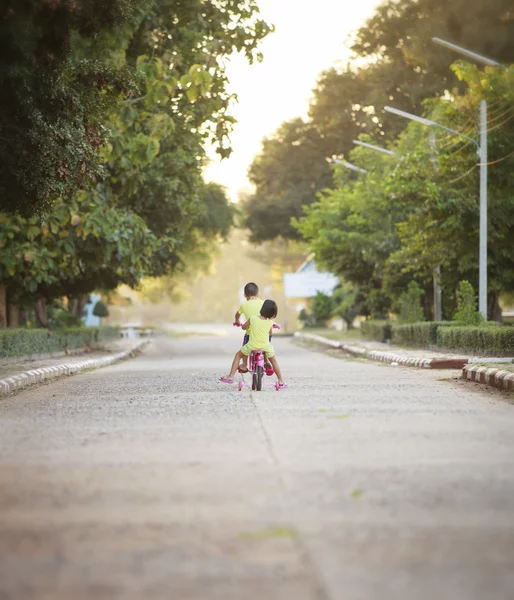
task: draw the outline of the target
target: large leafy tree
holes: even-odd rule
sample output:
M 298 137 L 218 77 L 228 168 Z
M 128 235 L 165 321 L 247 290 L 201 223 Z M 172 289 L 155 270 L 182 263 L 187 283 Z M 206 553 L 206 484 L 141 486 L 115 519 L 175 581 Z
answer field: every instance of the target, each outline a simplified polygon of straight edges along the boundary
M 322 73 L 314 92 L 310 113 L 311 120 L 326 142 L 326 154 L 348 153 L 352 146 L 352 141 L 359 133 L 366 132 L 377 140 L 392 140 L 397 136 L 402 126 L 394 117 L 384 112 L 383 107 L 388 104 L 417 114 L 423 110 L 423 101 L 428 98 L 443 95 L 447 89 L 464 91 L 465 87 L 449 68 L 456 55 L 432 42 L 432 36 L 444 38 L 505 63 L 514 62 L 514 17 L 511 0 L 493 0 L 485 5 L 482 0 L 385 0 L 363 27 L 356 32 L 351 48 L 360 61 L 358 66 L 348 66 L 341 69 L 332 68 Z
M 251 232 L 251 242 L 261 242 L 280 237 L 287 239 L 296 239 L 300 236 L 291 224 L 291 218 L 301 216 L 304 208 L 316 200 L 316 193 L 333 183 L 330 165 L 324 157 L 322 140 L 316 130 L 309 124 L 300 119 L 296 119 L 289 122 L 284 123 L 273 137 L 264 139 L 261 153 L 256 157 L 249 170 L 250 181 L 255 185 L 255 193 L 244 202 L 245 225 Z
M 71 26 L 67 33 L 70 46 L 63 74 L 73 71 L 99 102 L 92 131 L 96 134 L 94 158 L 100 177 L 87 176 L 87 166 L 81 165 L 82 178 L 74 188 L 71 176 L 66 172 L 61 176 L 70 188 L 49 187 L 45 198 L 61 193 L 51 214 L 29 217 L 4 213 L 5 245 L 10 244 L 10 251 L 0 259 L 0 325 L 5 324 L 5 296 L 12 303 L 32 302 L 37 297 L 40 323 L 45 324 L 44 304 L 53 297 L 67 295 L 76 301 L 95 288 L 112 289 L 120 283 L 136 284 L 142 276 L 169 275 L 186 269 L 190 256 L 194 260 L 217 240 L 226 236 L 233 222 L 235 212 L 220 186 L 204 184 L 201 173 L 205 155 L 204 144 L 208 139 L 217 145 L 222 157 L 230 153 L 228 137 L 234 122 L 228 111 L 232 98 L 227 89 L 224 60 L 231 52 L 242 51 L 250 61 L 260 58 L 256 46 L 270 28 L 259 19 L 255 2 L 185 0 L 181 1 L 151 0 L 140 4 L 132 19 L 105 35 L 85 36 Z M 120 88 L 115 77 L 129 71 L 131 87 Z M 70 230 L 66 210 L 75 210 L 76 229 Z M 99 79 L 89 79 L 87 67 L 90 63 L 97 69 Z M 60 214 L 62 220 L 47 227 L 45 223 Z M 63 157 L 73 153 L 70 148 L 64 147 Z M 78 93 L 71 85 L 70 94 Z
M 133 82 L 126 70 L 110 67 L 97 60 L 72 61 L 72 51 L 75 39 L 92 39 L 101 32 L 114 29 L 133 20 L 136 9 L 146 0 L 99 0 L 36 2 L 28 0 L 3 0 L 0 9 L 0 52 L 2 59 L 0 66 L 0 209 L 29 215 L 46 208 L 58 197 L 67 199 L 101 174 L 103 168 L 96 151 L 105 139 L 102 123 L 106 112 L 119 96 L 131 93 Z
M 479 213 L 478 190 L 478 162 L 475 144 L 444 132 L 437 135 L 435 146 L 430 146 L 428 128 L 412 122 L 395 143 L 396 157 L 385 157 L 362 147 L 351 152 L 351 159 L 370 170 L 367 176 L 344 175 L 333 190 L 321 196 L 298 224 L 300 232 L 308 240 L 320 263 L 356 286 L 366 298 L 365 309 L 376 313 L 377 290 L 393 302 L 401 296 L 410 280 L 415 279 L 430 296 L 433 268 L 441 265 L 446 317 L 451 318 L 455 305 L 455 291 L 460 280 L 471 280 L 476 290 L 478 283 Z M 462 131 L 475 138 L 479 101 L 485 97 L 492 108 L 489 124 L 489 319 L 501 319 L 498 303 L 499 292 L 513 290 L 514 272 L 512 233 L 514 227 L 513 168 L 513 70 L 487 69 L 485 73 L 465 62 L 455 66 L 456 73 L 468 87 L 467 93 L 446 99 L 438 99 L 425 103 L 428 117 L 448 127 Z
M 419 278 L 427 275 L 434 266 L 441 265 L 449 318 L 452 312 L 455 299 L 454 294 L 460 280 L 468 280 L 478 290 L 479 206 L 479 171 L 475 145 L 444 134 L 437 137 L 437 168 L 423 168 L 411 159 L 405 162 L 401 175 L 390 183 L 398 199 L 405 197 L 409 189 L 415 189 L 419 200 L 419 209 L 397 224 L 402 245 L 388 260 L 387 286 L 393 288 L 399 272 L 410 272 Z M 514 143 L 514 101 L 513 70 L 489 69 L 484 73 L 475 67 L 463 63 L 455 66 L 455 72 L 469 87 L 467 93 L 450 101 L 431 102 L 429 115 L 436 121 L 462 130 L 469 121 L 473 124 L 467 133 L 477 140 L 476 127 L 479 101 L 485 97 L 492 108 L 489 119 L 488 214 L 488 317 L 499 321 L 501 314 L 498 303 L 500 292 L 514 290 L 514 259 L 512 237 L 514 226 L 514 169 L 514 157 L 512 151 Z M 411 124 L 403 137 L 413 143 L 418 126 Z M 423 145 L 417 147 L 416 153 L 427 153 Z

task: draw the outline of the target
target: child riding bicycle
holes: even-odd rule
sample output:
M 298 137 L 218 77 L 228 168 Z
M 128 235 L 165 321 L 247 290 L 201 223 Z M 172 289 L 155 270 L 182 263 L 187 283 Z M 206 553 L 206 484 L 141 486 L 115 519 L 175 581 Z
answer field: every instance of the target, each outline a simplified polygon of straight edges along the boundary
M 240 360 L 248 357 L 252 351 L 259 350 L 265 353 L 267 358 L 270 362 L 277 376 L 279 389 L 284 389 L 288 386 L 283 382 L 281 371 L 275 356 L 274 348 L 269 340 L 274 323 L 273 319 L 276 318 L 278 311 L 277 304 L 272 300 L 265 300 L 260 310 L 259 316 L 254 315 L 242 326 L 244 330 L 249 331 L 249 339 L 236 354 L 233 361 L 230 373 L 225 376 L 220 378 L 220 381 L 226 383 L 233 383 L 233 379 L 238 367 Z

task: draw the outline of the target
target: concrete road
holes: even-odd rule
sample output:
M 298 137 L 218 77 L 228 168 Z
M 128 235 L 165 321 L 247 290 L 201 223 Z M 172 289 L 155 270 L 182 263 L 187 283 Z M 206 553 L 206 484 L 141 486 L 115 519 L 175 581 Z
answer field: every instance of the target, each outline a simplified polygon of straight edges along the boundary
M 20 393 L 0 402 L 0 600 L 164 599 L 195 600 L 508 600 L 514 598 L 514 407 L 498 394 L 464 382 L 442 380 L 443 374 L 340 359 L 293 345 L 289 339 L 275 340 L 289 391 L 241 392 L 215 381 L 228 367 L 239 337 L 159 340 L 138 359 Z

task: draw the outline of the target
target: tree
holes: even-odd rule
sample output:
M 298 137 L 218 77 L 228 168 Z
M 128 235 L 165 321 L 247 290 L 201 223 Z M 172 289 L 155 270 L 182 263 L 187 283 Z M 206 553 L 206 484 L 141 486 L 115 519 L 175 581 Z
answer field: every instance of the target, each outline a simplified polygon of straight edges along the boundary
M 93 309 L 93 315 L 99 317 L 100 319 L 105 318 L 109 316 L 109 312 L 107 307 L 105 303 L 100 300 L 95 304 L 95 305 Z
M 61 101 L 68 111 L 60 121 L 53 114 L 43 115 L 55 129 L 55 139 L 48 133 L 49 148 L 55 142 L 63 156 L 42 152 L 40 158 L 54 161 L 65 169 L 59 172 L 61 187 L 51 173 L 43 182 L 37 173 L 29 174 L 28 190 L 37 183 L 39 208 L 53 201 L 52 212 L 31 215 L 6 211 L 0 214 L 3 224 L 0 236 L 0 326 L 5 323 L 5 302 L 14 307 L 35 301 L 40 325 L 48 326 L 46 304 L 54 298 L 68 296 L 74 312 L 79 312 L 85 295 L 95 289 L 112 290 L 122 282 L 135 287 L 144 276 L 172 275 L 186 270 L 189 257 L 201 255 L 204 260 L 216 241 L 227 236 L 236 213 L 220 186 L 203 183 L 202 172 L 207 138 L 215 142 L 222 157 L 230 154 L 228 136 L 235 121 L 228 112 L 232 97 L 228 91 L 224 60 L 231 52 L 240 51 L 251 61 L 259 58 L 257 46 L 270 29 L 258 16 L 257 4 L 252 0 L 243 3 L 232 0 L 154 0 L 138 3 L 127 0 L 110 0 L 90 18 L 88 27 L 80 25 L 99 2 L 95 0 L 72 6 L 65 16 L 67 0 L 58 0 L 49 5 L 54 20 L 23 3 L 13 19 L 29 19 L 36 39 L 57 35 L 63 50 L 46 74 L 45 64 L 34 61 L 29 37 L 26 63 L 35 82 L 41 77 L 43 100 L 30 88 L 29 100 L 46 102 L 55 109 Z M 102 21 L 124 25 L 98 36 Z M 80 136 L 82 129 L 96 138 L 89 146 Z M 119 6 L 131 16 L 122 22 L 114 7 Z M 21 140 L 19 152 L 35 153 L 38 145 L 24 148 Z M 76 163 L 83 179 L 73 179 Z M 35 199 L 27 192 L 27 206 Z M 36 64 L 42 75 L 30 70 Z M 44 138 L 45 127 L 37 135 Z M 67 146 L 60 135 L 71 141 Z
M 424 99 L 443 96 L 446 90 L 463 92 L 466 86 L 452 74 L 450 67 L 456 56 L 433 43 L 430 38 L 436 35 L 505 63 L 514 61 L 514 17 L 510 0 L 491 0 L 485 8 L 482 0 L 386 0 L 375 9 L 374 15 L 356 33 L 350 45 L 355 57 L 360 59 L 359 66 L 345 66 L 339 69 L 333 67 L 322 73 L 314 92 L 309 114 L 311 123 L 323 137 L 326 144 L 325 152 L 327 156 L 334 154 L 347 154 L 351 149 L 353 140 L 361 133 L 367 133 L 378 141 L 394 140 L 404 126 L 396 117 L 384 112 L 383 107 L 388 104 L 413 113 L 421 113 Z
M 451 302 L 447 302 L 450 317 L 456 302 L 454 291 L 461 280 L 467 279 L 474 287 L 478 286 L 479 213 L 478 191 L 479 177 L 475 146 L 445 134 L 438 137 L 438 169 L 421 168 L 412 158 L 403 162 L 403 175 L 391 182 L 391 188 L 400 202 L 408 189 L 416 188 L 419 199 L 419 209 L 397 223 L 402 247 L 388 259 L 388 272 L 398 273 L 397 264 L 415 276 L 427 277 L 435 265 L 442 265 L 442 282 L 447 294 L 451 294 Z M 506 241 L 511 239 L 514 220 L 513 171 L 514 159 L 511 150 L 514 139 L 514 127 L 511 116 L 514 99 L 513 72 L 500 69 L 488 69 L 484 72 L 466 63 L 456 63 L 455 72 L 470 87 L 467 92 L 448 101 L 437 101 L 428 104 L 428 115 L 436 121 L 465 132 L 472 137 L 477 138 L 476 126 L 479 102 L 485 97 L 493 108 L 489 118 L 489 176 L 488 285 L 488 319 L 501 320 L 501 312 L 498 302 L 500 292 L 514 289 L 512 245 Z M 413 140 L 418 126 L 413 124 L 407 128 L 405 138 Z M 426 150 L 418 146 L 415 155 L 426 154 Z
M 85 59 L 78 62 L 72 61 L 72 50 L 75 38 L 93 38 L 102 31 L 113 29 L 132 19 L 137 7 L 144 0 L 85 0 L 81 2 L 58 0 L 51 2 L 31 2 L 24 0 L 5 0 L 0 9 L 0 51 L 2 58 L 0 69 L 0 210 L 18 211 L 26 215 L 45 209 L 58 197 L 69 200 L 75 192 L 102 175 L 102 165 L 96 149 L 105 141 L 105 132 L 102 127 L 107 110 L 122 96 L 130 93 L 135 85 L 127 70 L 109 67 L 99 61 Z
M 321 138 L 313 127 L 299 119 L 283 123 L 274 136 L 263 141 L 262 151 L 254 160 L 249 170 L 250 181 L 255 185 L 256 192 L 243 204 L 244 224 L 250 231 L 250 240 L 258 243 L 281 236 L 286 239 L 298 239 L 298 232 L 291 224 L 291 219 L 302 215 L 304 207 L 314 203 L 318 192 L 331 184 L 332 178 L 331 169 L 323 154 Z

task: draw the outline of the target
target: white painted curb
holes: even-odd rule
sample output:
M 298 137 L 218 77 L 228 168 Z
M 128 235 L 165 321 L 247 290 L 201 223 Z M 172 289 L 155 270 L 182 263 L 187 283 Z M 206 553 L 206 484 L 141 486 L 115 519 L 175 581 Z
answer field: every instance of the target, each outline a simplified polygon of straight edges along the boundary
M 141 340 L 130 349 L 100 358 L 85 360 L 69 364 L 65 363 L 49 367 L 44 367 L 28 371 L 0 380 L 0 396 L 6 395 L 16 390 L 48 380 L 64 376 L 70 376 L 89 369 L 95 369 L 107 366 L 129 357 L 135 352 L 141 349 L 148 343 L 148 340 Z
M 395 363 L 399 365 L 420 368 L 443 368 L 458 369 L 463 367 L 469 360 L 465 358 L 451 359 L 440 358 L 418 358 L 402 356 L 389 352 L 378 351 L 378 350 L 369 351 L 364 348 L 347 345 L 333 340 L 329 340 L 321 336 L 299 332 L 295 332 L 295 337 L 302 339 L 316 342 L 329 347 L 336 348 L 353 355 L 382 362 L 390 363 Z
M 514 373 L 510 371 L 505 371 L 495 368 L 489 368 L 482 366 L 467 366 L 463 368 L 462 374 L 462 378 L 478 383 L 489 385 L 504 390 L 514 390 Z

